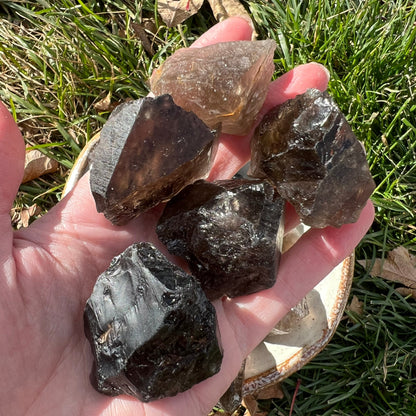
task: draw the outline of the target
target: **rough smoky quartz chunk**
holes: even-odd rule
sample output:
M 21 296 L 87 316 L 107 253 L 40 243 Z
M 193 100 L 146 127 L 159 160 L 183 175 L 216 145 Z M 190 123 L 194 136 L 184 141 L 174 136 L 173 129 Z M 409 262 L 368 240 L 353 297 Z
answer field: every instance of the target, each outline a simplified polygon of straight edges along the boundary
M 177 106 L 169 95 L 154 98 L 147 98 L 128 102 L 116 108 L 103 128 L 99 141 L 92 153 L 91 160 L 90 187 L 96 203 L 97 210 L 103 213 L 109 220 L 118 225 L 124 224 L 136 216 L 161 202 L 169 199 L 186 185 L 206 176 L 210 169 L 217 147 L 217 134 L 208 128 L 196 115 Z
M 160 68 L 155 70 L 150 80 L 152 92 L 157 95 L 168 93 L 172 95 L 176 103 L 188 111 L 192 111 L 200 117 L 209 127 L 214 128 L 218 123 L 222 123 L 222 132 L 239 135 L 247 134 L 252 126 L 257 115 L 264 102 L 272 75 L 274 71 L 273 56 L 276 45 L 274 40 L 269 39 L 260 41 L 244 41 L 224 42 L 199 48 L 186 48 L 178 50 L 162 64 Z
M 158 237 L 167 247 L 170 252 L 187 259 L 192 273 L 200 282 L 209 299 L 213 300 L 227 294 L 230 298 L 253 293 L 271 287 L 275 282 L 283 235 L 283 216 L 284 202 L 278 195 L 273 186 L 264 181 L 256 181 L 244 179 L 236 179 L 211 182 L 199 181 L 187 187 L 167 204 L 157 226 Z
M 109 268 L 99 276 L 91 296 L 87 302 L 84 314 L 85 332 L 90 341 L 95 363 L 90 377 L 96 390 L 109 395 L 129 394 L 145 402 L 174 395 L 187 389 L 218 372 L 221 366 L 222 351 L 217 338 L 217 327 L 215 310 L 207 298 L 196 280 L 168 261 L 155 247 L 148 243 L 133 244 L 120 255 L 114 258 Z
M 370 173 L 363 146 L 356 138 L 344 116 L 328 93 L 309 88 L 306 93 L 298 96 L 271 110 L 263 119 L 257 128 L 251 143 L 251 168 L 249 174 L 255 177 L 268 179 L 276 186 L 280 195 L 292 204 L 305 224 L 319 228 L 331 225 L 338 227 L 346 223 L 355 222 L 374 189 L 375 185 Z

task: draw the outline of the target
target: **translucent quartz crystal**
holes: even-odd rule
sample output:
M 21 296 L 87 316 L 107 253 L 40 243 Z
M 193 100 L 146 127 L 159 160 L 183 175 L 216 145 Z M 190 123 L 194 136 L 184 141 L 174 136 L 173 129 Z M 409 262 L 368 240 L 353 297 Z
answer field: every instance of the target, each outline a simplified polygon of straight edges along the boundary
M 328 93 L 311 88 L 305 93 L 271 110 L 263 119 L 257 128 L 251 143 L 251 160 L 250 175 L 259 178 L 266 178 L 275 185 L 280 195 L 292 204 L 305 224 L 319 228 L 331 225 L 338 227 L 346 223 L 355 222 L 374 189 L 375 185 L 370 173 L 363 146 L 356 138 L 344 116 Z
M 222 132 L 239 135 L 248 133 L 265 99 L 270 81 L 274 71 L 273 56 L 276 45 L 275 41 L 270 39 L 259 41 L 245 41 L 225 42 L 200 48 L 186 48 L 178 50 L 162 64 L 160 68 L 155 70 L 150 80 L 151 90 L 155 95 L 168 94 L 172 95 L 175 103 L 187 110 L 192 111 L 210 127 L 214 128 L 218 123 L 222 123 Z
M 275 283 L 280 256 L 283 236 L 283 216 L 284 202 L 278 195 L 273 187 L 266 182 L 243 179 L 214 181 L 213 183 L 199 181 L 187 187 L 167 204 L 156 229 L 159 238 L 167 247 L 171 253 L 187 259 L 192 273 L 198 280 L 210 300 L 226 295 L 232 297 L 250 294 L 271 287 Z
M 174 395 L 190 388 L 195 384 L 215 374 L 220 370 L 222 359 L 222 350 L 217 339 L 217 323 L 215 309 L 206 297 L 197 281 L 167 260 L 155 247 L 148 243 L 133 244 L 120 255 L 114 258 L 109 268 L 99 276 L 91 296 L 87 302 L 84 313 L 85 333 L 90 342 L 94 358 L 91 380 L 97 390 L 108 395 L 129 394 L 145 402 Z
M 91 162 L 90 186 L 99 212 L 103 212 L 106 217 L 115 224 L 122 225 L 141 213 L 158 204 L 169 199 L 187 185 L 208 174 L 217 149 L 217 133 L 209 129 L 196 115 L 177 106 L 169 95 L 158 97 L 141 99 L 129 102 L 116 108 L 103 128 L 99 141 L 92 153 Z

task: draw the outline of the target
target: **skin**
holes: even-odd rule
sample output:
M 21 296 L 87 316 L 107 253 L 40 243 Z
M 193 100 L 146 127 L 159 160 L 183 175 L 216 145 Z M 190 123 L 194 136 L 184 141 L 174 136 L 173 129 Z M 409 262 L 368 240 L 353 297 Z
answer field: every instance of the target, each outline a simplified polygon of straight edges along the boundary
M 42 218 L 34 222 L 29 228 L 16 231 L 12 230 L 9 213 L 22 177 L 24 162 L 24 141 L 8 110 L 0 104 L 0 219 L 0 358 L 0 415 L 89 415 L 146 416 L 165 415 L 206 415 L 225 391 L 237 373 L 243 360 L 281 318 L 338 263 L 352 252 L 373 221 L 373 206 L 368 202 L 357 222 L 337 229 L 331 227 L 309 231 L 283 256 L 276 284 L 273 288 L 245 297 L 218 300 L 214 303 L 217 313 L 224 351 L 224 358 L 221 372 L 177 396 L 145 404 L 127 396 L 109 397 L 98 393 L 90 386 L 89 375 L 92 363 L 92 354 L 83 332 L 83 308 L 98 275 L 107 268 L 111 259 L 132 243 L 138 241 L 150 241 L 163 250 L 153 230 L 161 209 L 152 209 L 124 227 L 115 227 L 96 211 L 94 202 L 89 190 L 88 177 L 83 177 L 74 190 Z M 272 83 L 262 113 L 311 87 L 326 89 L 329 73 L 320 65 L 311 63 L 296 68 Z M 251 134 L 246 137 L 223 136 L 210 179 L 231 177 L 249 158 L 249 145 Z M 251 28 L 244 19 L 231 18 L 215 26 L 192 46 L 197 47 L 221 41 L 251 39 Z M 299 221 L 289 206 L 286 221 L 287 231 Z

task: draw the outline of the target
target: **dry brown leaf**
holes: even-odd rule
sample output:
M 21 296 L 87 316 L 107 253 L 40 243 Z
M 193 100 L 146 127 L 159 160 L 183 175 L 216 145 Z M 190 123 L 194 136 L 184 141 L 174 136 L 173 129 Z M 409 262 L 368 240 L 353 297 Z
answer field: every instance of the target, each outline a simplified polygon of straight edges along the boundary
M 257 416 L 258 410 L 258 405 L 257 401 L 255 397 L 251 395 L 247 395 L 249 396 L 245 396 L 243 400 L 243 404 L 246 409 L 244 416 Z
M 350 303 L 347 307 L 347 311 L 350 311 L 359 315 L 363 315 L 363 302 L 360 301 L 356 295 L 354 295 Z
M 141 22 L 142 25 L 145 30 L 150 33 L 154 35 L 156 35 L 158 31 L 157 28 L 154 18 L 143 18 Z
M 256 395 L 257 399 L 260 400 L 277 399 L 275 398 L 280 399 L 284 398 L 284 394 L 280 384 L 276 383 L 277 384 L 272 384 L 260 390 Z
M 202 5 L 204 0 L 160 0 L 158 3 L 158 11 L 162 19 L 167 26 L 170 27 L 176 26 L 198 12 Z
M 258 400 L 278 399 L 282 399 L 284 396 L 284 394 L 279 383 L 275 383 L 277 384 L 272 384 L 260 390 L 252 395 L 245 396 L 243 399 L 243 404 L 246 409 L 244 416 L 260 416 L 267 415 L 267 411 L 266 413 L 259 411 L 258 406 Z
M 412 255 L 405 247 L 399 246 L 388 253 L 386 259 L 376 259 L 369 273 L 373 276 L 378 276 L 391 281 L 398 282 L 411 289 L 416 289 L 416 256 Z M 370 267 L 370 263 L 364 260 L 359 260 L 359 264 L 366 268 Z
M 388 148 L 389 148 L 389 144 L 387 140 L 387 138 L 385 134 L 382 134 L 381 137 L 382 143 Z
M 39 215 L 41 212 L 41 208 L 37 204 L 33 204 L 33 205 L 27 208 L 23 208 L 15 207 L 11 210 L 12 223 L 15 227 L 17 229 L 28 226 L 30 221 L 31 217 Z
M 25 164 L 24 175 L 22 181 L 22 183 L 28 182 L 41 176 L 48 173 L 52 173 L 58 170 L 60 164 L 55 160 L 50 158 L 45 155 L 38 150 L 31 150 L 26 152 L 25 159 Z
M 416 300 L 416 289 L 412 289 L 404 287 L 401 287 L 396 289 L 396 292 L 400 293 L 401 295 L 405 297 L 410 296 L 414 299 Z
M 94 108 L 98 111 L 111 111 L 120 103 L 116 102 L 112 102 L 111 99 L 111 92 L 109 92 L 105 97 L 96 103 L 94 104 Z
M 26 227 L 28 227 L 31 216 L 32 217 L 39 214 L 41 212 L 41 208 L 36 204 L 34 204 L 28 208 L 25 208 L 21 211 L 19 225 L 18 223 L 17 228 Z
M 238 16 L 243 18 L 247 20 L 250 24 L 254 30 L 254 25 L 249 14 L 239 0 L 208 0 L 212 10 L 215 18 L 217 21 L 221 21 L 229 17 L 234 16 Z M 255 37 L 255 34 L 252 36 Z
M 149 55 L 149 56 L 153 57 L 155 53 L 154 50 L 152 43 L 147 35 L 145 28 L 143 25 L 136 23 L 132 23 L 132 27 L 134 32 L 136 35 L 140 40 L 145 50 Z

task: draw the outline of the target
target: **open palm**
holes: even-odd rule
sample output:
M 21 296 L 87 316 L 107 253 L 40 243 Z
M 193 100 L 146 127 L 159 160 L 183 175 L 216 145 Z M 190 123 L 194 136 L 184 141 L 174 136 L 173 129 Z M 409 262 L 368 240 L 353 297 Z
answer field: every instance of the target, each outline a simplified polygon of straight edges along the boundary
M 273 288 L 254 295 L 232 299 L 225 299 L 214 302 L 217 312 L 224 351 L 224 358 L 221 372 L 178 396 L 144 404 L 128 396 L 110 397 L 97 393 L 89 383 L 89 374 L 92 363 L 92 355 L 83 331 L 83 310 L 98 275 L 108 266 L 111 259 L 132 243 L 138 241 L 150 241 L 163 250 L 154 232 L 160 209 L 155 208 L 123 227 L 115 227 L 96 211 L 94 202 L 89 190 L 87 177 L 82 178 L 74 190 L 46 215 L 32 224 L 29 228 L 15 232 L 11 228 L 9 211 L 22 177 L 24 154 L 24 144 L 16 125 L 5 107 L 0 105 L 0 278 L 0 415 L 52 415 L 56 416 L 77 415 L 206 415 L 237 374 L 243 359 L 261 340 L 284 314 L 338 263 L 350 253 L 365 233 L 373 219 L 373 207 L 368 203 L 357 223 L 346 225 L 338 229 L 312 230 L 305 235 L 283 256 L 277 282 Z M 312 87 L 326 89 L 328 74 L 319 64 L 309 64 L 296 68 L 272 83 L 262 112 Z M 210 179 L 231 177 L 249 158 L 249 136 L 243 138 L 223 135 Z M 195 47 L 221 41 L 251 39 L 251 28 L 242 18 L 232 18 L 214 27 L 196 42 Z M 289 228 L 298 220 L 289 209 L 285 225 Z

